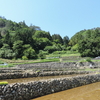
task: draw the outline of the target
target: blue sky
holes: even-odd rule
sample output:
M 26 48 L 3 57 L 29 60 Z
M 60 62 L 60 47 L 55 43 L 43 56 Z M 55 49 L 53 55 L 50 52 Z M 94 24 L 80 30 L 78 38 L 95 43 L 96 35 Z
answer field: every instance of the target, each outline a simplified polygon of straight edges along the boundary
M 60 34 L 62 37 L 67 36 L 70 38 L 77 32 L 78 32 L 85 29 L 89 29 L 93 28 L 100 27 L 100 0 L 0 0 L 0 16 L 4 16 L 5 18 L 16 22 L 25 21 L 28 26 L 31 24 L 38 26 L 43 30 L 45 31 L 49 31 L 51 35 L 54 34 Z

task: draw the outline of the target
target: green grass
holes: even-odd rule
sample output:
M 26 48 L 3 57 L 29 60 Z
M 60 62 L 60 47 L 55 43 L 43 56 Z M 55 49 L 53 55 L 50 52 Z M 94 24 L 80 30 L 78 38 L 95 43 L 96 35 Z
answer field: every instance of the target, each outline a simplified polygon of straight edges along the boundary
M 1 83 L 0 81 L 0 85 L 7 85 L 9 83 L 6 81 L 2 81 Z
M 100 71 L 100 68 L 96 68 L 92 69 L 90 68 L 86 68 L 82 70 L 87 71 Z
M 15 59 L 10 60 L 8 59 L 4 59 L 0 58 L 0 64 L 3 64 L 5 62 L 9 64 L 7 65 L 2 65 L 4 66 L 1 65 L 0 67 L 14 67 L 15 65 L 22 64 L 28 64 L 35 63 L 50 62 L 87 62 L 87 58 L 89 57 L 81 57 L 79 52 L 78 54 L 76 51 L 75 51 L 57 51 L 51 54 L 45 55 L 47 56 L 45 57 L 49 59 L 38 59 L 25 60 L 19 59 L 15 60 Z M 90 58 L 91 62 L 100 62 L 100 60 L 98 59 L 94 59 Z
M 0 64 L 4 64 L 4 62 L 0 60 Z
M 90 60 L 93 62 L 100 62 L 100 59 L 95 59 L 97 60 Z
M 0 68 L 5 68 L 10 67 L 14 67 L 14 65 L 13 64 L 10 64 L 6 65 L 0 65 Z
M 0 67 L 14 67 L 15 65 L 22 64 L 27 64 L 36 63 L 49 62 L 59 62 L 60 61 L 59 58 L 48 59 L 44 59 L 30 60 L 12 60 L 4 59 L 0 58 L 0 62 L 1 61 L 8 63 L 8 65 L 1 65 Z
M 45 58 L 56 57 L 60 57 L 62 55 L 60 54 L 50 54 L 45 56 L 47 57 Z
M 49 62 L 59 62 L 60 60 L 56 58 L 54 59 L 45 59 L 37 60 L 29 62 L 25 60 L 24 62 L 17 63 L 13 63 L 13 65 L 22 64 L 27 64 L 36 63 Z
M 56 57 L 54 58 L 59 57 L 61 58 L 62 57 L 70 57 L 75 56 L 76 58 L 76 56 L 80 57 L 80 53 L 77 53 L 73 54 L 75 53 L 71 54 L 65 53 L 63 54 L 52 54 L 46 55 L 46 58 L 49 58 Z
M 80 53 L 68 51 L 65 52 L 67 53 L 63 52 L 65 53 L 62 53 L 58 54 L 60 53 L 56 54 L 58 53 L 53 53 L 45 56 L 48 58 L 49 57 L 62 57 L 75 56 L 80 56 Z
M 38 62 L 56 62 L 60 61 L 59 58 L 55 58 L 53 59 L 43 59 L 40 61 Z M 34 61 L 34 63 L 35 63 L 35 62 Z
M 61 55 L 61 57 L 65 57 L 72 56 L 80 56 L 80 53 L 75 53 L 77 54 L 65 54 Z

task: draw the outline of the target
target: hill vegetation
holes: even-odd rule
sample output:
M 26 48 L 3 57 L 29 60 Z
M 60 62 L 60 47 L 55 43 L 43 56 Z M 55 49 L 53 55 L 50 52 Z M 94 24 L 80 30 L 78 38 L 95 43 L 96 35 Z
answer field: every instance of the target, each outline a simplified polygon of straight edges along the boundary
M 0 17 L 0 56 L 1 58 L 10 59 L 16 59 L 20 58 L 24 60 L 31 59 L 35 59 L 40 58 L 42 59 L 46 57 L 46 55 L 50 54 L 55 52 L 59 54 L 60 53 L 62 53 L 66 51 L 68 52 L 68 51 L 80 53 L 82 57 L 87 56 L 92 57 L 99 56 L 100 54 L 100 28 L 96 28 L 87 30 L 83 30 L 77 33 L 69 40 L 69 38 L 66 34 L 66 36 L 62 38 L 59 34 L 54 34 L 52 35 L 48 32 L 41 30 L 41 28 L 37 26 L 32 25 L 28 26 L 26 25 L 25 21 L 24 21 L 17 23 L 7 19 L 3 17 Z
M 82 57 L 86 56 L 85 57 L 89 56 L 87 57 L 93 57 L 100 56 L 100 28 L 93 28 L 95 29 L 83 30 L 75 34 L 70 40 L 69 45 L 72 46 L 72 49 L 77 50 L 78 50 L 78 51 L 81 55 Z

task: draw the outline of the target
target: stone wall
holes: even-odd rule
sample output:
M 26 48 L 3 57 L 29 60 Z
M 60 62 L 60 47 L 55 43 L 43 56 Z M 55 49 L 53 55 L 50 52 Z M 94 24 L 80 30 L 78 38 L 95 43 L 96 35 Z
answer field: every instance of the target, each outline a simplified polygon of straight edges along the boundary
M 45 63 L 41 63 L 27 64 L 18 65 L 14 68 L 25 69 L 37 69 L 35 70 L 40 69 L 40 70 L 43 69 L 49 70 L 56 69 L 63 69 L 61 70 L 65 69 L 70 68 L 68 69 L 72 68 L 76 68 L 76 69 L 80 67 L 90 67 L 88 68 L 93 67 L 100 67 L 100 62 L 64 62 L 66 63 L 60 62 L 49 62 Z
M 25 64 L 17 65 L 16 68 L 25 69 L 44 69 L 48 70 L 57 69 L 68 68 L 72 67 L 76 67 L 75 64 L 76 66 L 76 62 L 69 62 L 65 63 L 57 62 L 46 62 L 44 63 L 37 63 L 29 64 Z
M 85 71 L 51 71 L 49 72 L 17 72 L 3 73 L 5 72 L 1 73 L 0 74 L 0 80 L 7 79 L 11 79 L 24 78 L 37 77 L 50 76 L 64 75 L 68 75 L 79 74 L 88 74 L 93 72 Z
M 73 77 L 61 78 L 61 79 L 59 78 L 50 80 L 38 81 L 26 83 L 25 84 L 21 83 L 11 84 L 13 85 L 0 86 L 0 100 L 28 100 L 41 96 L 57 92 L 73 88 L 84 85 L 96 82 L 99 82 L 100 80 L 100 74 L 93 74 L 89 75 L 79 76 Z
M 16 67 L 10 68 L 0 68 L 0 80 L 4 79 L 8 79 L 23 78 L 33 77 L 42 76 L 51 76 L 60 75 L 64 75 L 79 74 L 86 74 L 91 72 L 88 71 L 78 71 L 78 69 L 83 68 L 81 69 L 85 69 L 85 67 L 100 67 L 99 64 L 100 66 L 100 62 L 92 63 L 94 62 L 78 62 L 80 63 L 72 62 L 68 62 L 64 63 L 58 62 L 50 62 L 46 63 L 41 63 L 29 64 L 17 65 Z

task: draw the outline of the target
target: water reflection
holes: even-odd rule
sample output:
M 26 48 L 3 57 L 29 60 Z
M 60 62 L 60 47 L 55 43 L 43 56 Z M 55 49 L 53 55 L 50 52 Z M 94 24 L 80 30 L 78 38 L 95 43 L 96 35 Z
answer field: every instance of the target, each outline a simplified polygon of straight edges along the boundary
M 52 94 L 48 95 L 33 99 L 34 100 L 100 100 L 100 82 L 96 82 L 98 83 L 95 83 L 83 86 L 72 89 L 71 89 L 64 91 Z
M 2 63 L 4 64 L 0 64 L 0 66 L 5 66 L 9 64 L 6 63 Z

